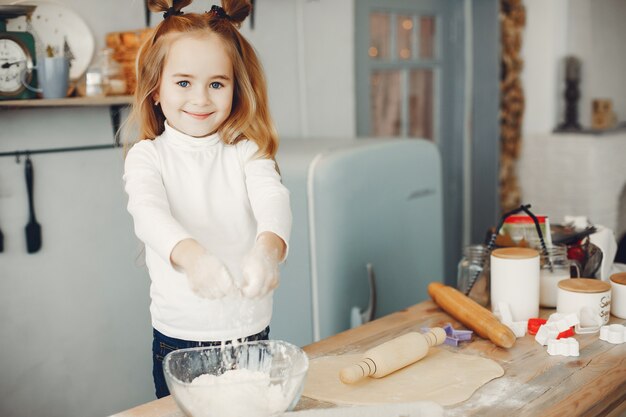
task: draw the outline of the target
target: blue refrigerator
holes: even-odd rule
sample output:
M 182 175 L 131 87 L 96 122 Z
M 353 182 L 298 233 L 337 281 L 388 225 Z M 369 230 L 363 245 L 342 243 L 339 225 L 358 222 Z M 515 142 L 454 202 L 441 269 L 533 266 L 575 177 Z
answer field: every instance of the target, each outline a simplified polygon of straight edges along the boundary
M 374 316 L 379 317 L 402 309 L 428 298 L 427 285 L 433 281 L 443 282 L 443 217 L 440 156 L 436 144 L 420 139 L 331 139 L 311 140 L 283 140 L 277 158 L 284 183 L 291 193 L 293 224 L 288 260 L 282 265 L 280 285 L 274 295 L 274 310 L 271 325 L 271 338 L 286 340 L 302 346 L 345 330 Z

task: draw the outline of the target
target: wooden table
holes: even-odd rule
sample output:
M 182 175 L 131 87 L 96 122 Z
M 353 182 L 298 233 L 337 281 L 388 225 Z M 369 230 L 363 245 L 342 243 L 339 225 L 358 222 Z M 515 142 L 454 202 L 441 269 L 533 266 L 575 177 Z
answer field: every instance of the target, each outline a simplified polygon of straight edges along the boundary
M 580 345 L 580 357 L 549 356 L 546 347 L 538 344 L 530 334 L 518 339 L 515 346 L 508 350 L 496 347 L 489 341 L 476 337 L 470 343 L 463 343 L 457 348 L 444 345 L 447 350 L 491 358 L 505 369 L 505 375 L 492 381 L 477 390 L 470 399 L 455 406 L 445 407 L 447 416 L 601 416 L 615 417 L 626 415 L 626 344 L 614 345 L 600 340 L 599 333 L 575 336 Z M 429 300 L 409 308 L 304 347 L 310 358 L 327 355 L 360 352 L 408 331 L 419 331 L 421 327 L 435 327 L 451 323 L 457 329 L 463 327 Z M 167 397 L 133 408 L 114 416 L 118 417 L 183 417 L 172 398 Z M 327 408 L 335 406 L 303 397 L 295 409 Z M 609 324 L 626 324 L 626 320 L 611 316 Z M 541 317 L 548 317 L 555 310 L 542 310 Z

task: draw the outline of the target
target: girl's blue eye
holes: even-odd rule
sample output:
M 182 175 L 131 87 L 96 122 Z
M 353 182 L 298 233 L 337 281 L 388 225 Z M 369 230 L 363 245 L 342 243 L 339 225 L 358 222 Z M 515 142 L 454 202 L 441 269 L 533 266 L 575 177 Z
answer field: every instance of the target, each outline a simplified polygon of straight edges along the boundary
M 187 81 L 180 81 L 176 83 L 178 84 L 178 85 L 184 88 L 189 86 L 189 82 Z
M 210 85 L 210 87 L 214 89 L 218 89 L 222 87 L 223 85 L 221 83 L 217 82 L 212 82 Z

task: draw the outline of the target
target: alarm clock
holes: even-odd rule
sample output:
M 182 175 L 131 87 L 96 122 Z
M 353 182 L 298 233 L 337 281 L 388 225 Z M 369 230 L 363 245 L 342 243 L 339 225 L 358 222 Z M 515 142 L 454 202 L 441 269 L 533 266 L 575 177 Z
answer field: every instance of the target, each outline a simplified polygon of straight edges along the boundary
M 36 64 L 35 41 L 33 35 L 27 32 L 6 31 L 6 19 L 20 16 L 32 13 L 36 6 L 19 6 L 15 5 L 7 6 L 0 6 L 0 100 L 17 99 L 25 99 L 34 98 L 36 93 L 25 88 L 21 80 L 36 88 L 37 80 L 33 68 Z

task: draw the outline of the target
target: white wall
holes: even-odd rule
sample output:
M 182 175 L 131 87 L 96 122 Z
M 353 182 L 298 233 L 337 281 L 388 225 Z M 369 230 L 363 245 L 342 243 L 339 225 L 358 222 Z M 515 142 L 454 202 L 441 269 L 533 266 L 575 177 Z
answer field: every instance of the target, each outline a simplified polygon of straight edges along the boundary
M 559 61 L 566 53 L 566 44 L 565 40 L 568 0 L 525 0 L 527 19 L 523 37 L 522 50 L 523 65 L 522 80 L 526 103 L 523 124 L 523 130 L 525 134 L 551 131 L 560 118 L 558 111 L 562 88 L 562 79 Z
M 151 334 L 148 309 L 148 279 L 146 270 L 137 265 L 140 253 L 125 206 L 121 183 L 122 157 L 119 149 L 86 152 L 34 155 L 36 212 L 43 231 L 43 247 L 39 253 L 26 255 L 23 229 L 27 221 L 27 204 L 22 163 L 18 165 L 12 157 L 0 158 L 0 226 L 5 236 L 5 252 L 0 254 L 0 352 L 0 413 L 3 417 L 20 416 L 98 416 L 110 414 L 153 399 L 150 350 Z M 245 22 L 243 30 L 258 50 L 266 70 L 270 92 L 270 105 L 282 138 L 303 138 L 355 136 L 353 57 L 353 0 L 259 0 L 254 31 Z M 107 108 L 0 109 L 0 152 L 17 150 L 111 143 L 112 135 Z M 103 46 L 105 33 L 143 27 L 143 1 L 57 0 L 80 14 L 92 29 L 99 47 Z M 214 2 L 196 2 L 195 7 L 204 10 Z M 153 24 L 162 17 L 154 15 Z
M 582 82 L 580 107 L 581 119 L 584 126 L 590 126 L 591 120 L 591 104 L 593 99 L 600 98 L 610 98 L 613 102 L 618 121 L 626 121 L 626 24 L 626 2 L 622 0 L 570 0 L 570 9 L 568 25 L 568 53 L 578 56 L 582 59 Z
M 524 69 L 522 77 L 526 101 L 523 129 L 525 135 L 549 133 L 563 120 L 564 108 L 563 92 L 565 88 L 563 62 L 564 56 L 575 55 L 582 60 L 582 80 L 580 85 L 579 120 L 584 127 L 590 127 L 591 101 L 595 98 L 611 98 L 619 121 L 626 121 L 626 57 L 624 46 L 626 35 L 626 3 L 622 0 L 525 0 L 527 15 L 522 51 Z

